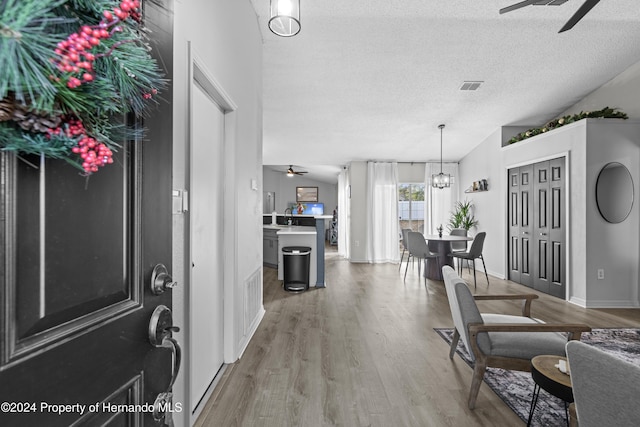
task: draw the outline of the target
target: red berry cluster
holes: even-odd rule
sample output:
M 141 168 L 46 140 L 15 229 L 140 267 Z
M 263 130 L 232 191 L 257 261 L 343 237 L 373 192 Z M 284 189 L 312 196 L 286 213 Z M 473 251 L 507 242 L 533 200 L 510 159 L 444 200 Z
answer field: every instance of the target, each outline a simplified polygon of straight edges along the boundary
M 114 8 L 113 13 L 105 10 L 103 14 L 104 18 L 98 26 L 83 25 L 78 32 L 72 34 L 65 40 L 58 43 L 55 52 L 59 57 L 53 60 L 59 71 L 70 74 L 66 85 L 72 89 L 77 87 L 84 83 L 94 80 L 93 63 L 97 56 L 89 51 L 99 45 L 102 39 L 110 38 L 112 34 L 108 29 L 119 22 L 131 17 L 136 20 L 140 19 L 139 9 L 140 4 L 139 0 L 125 0 L 120 3 L 120 7 Z M 111 31 L 121 31 L 120 27 L 116 27 Z
M 158 89 L 152 88 L 151 93 L 144 93 L 143 96 L 144 99 L 148 99 L 152 98 L 152 96 L 157 94 L 157 90 Z
M 139 8 L 140 4 L 139 0 L 123 0 L 120 4 L 120 8 L 114 8 L 113 12 L 120 20 L 124 20 L 129 17 L 139 22 L 140 18 Z M 110 12 L 105 10 L 103 14 L 107 20 L 111 21 L 112 18 L 109 18 Z
M 87 135 L 83 124 L 79 119 L 71 118 L 65 121 L 64 127 L 59 127 L 49 130 L 49 135 L 64 135 L 70 138 L 79 138 L 77 145 L 72 148 L 72 152 L 79 155 L 82 159 L 82 166 L 87 174 L 97 172 L 100 167 L 113 163 L 112 152 L 105 144 L 97 141 L 93 138 Z

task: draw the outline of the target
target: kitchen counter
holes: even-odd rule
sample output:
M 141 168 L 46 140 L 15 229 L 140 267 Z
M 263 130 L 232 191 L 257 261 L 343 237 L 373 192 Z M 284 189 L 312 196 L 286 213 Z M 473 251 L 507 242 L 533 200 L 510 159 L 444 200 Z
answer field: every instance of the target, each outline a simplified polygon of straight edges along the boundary
M 277 230 L 277 235 L 298 235 L 309 234 L 316 235 L 317 233 L 316 227 L 306 226 L 296 226 L 274 225 L 263 225 L 263 228 L 266 229 Z

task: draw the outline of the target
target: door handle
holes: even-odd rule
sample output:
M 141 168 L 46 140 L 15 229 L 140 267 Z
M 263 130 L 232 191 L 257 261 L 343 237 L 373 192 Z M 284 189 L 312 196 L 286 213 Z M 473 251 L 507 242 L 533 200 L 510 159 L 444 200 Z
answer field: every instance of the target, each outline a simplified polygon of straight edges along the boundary
M 165 290 L 174 288 L 177 284 L 177 282 L 174 282 L 166 267 L 162 264 L 157 264 L 154 268 L 152 272 L 151 279 L 151 290 L 153 294 L 158 295 L 162 294 Z
M 540 236 L 545 236 L 548 234 L 543 232 L 542 232 L 541 231 Z
M 171 349 L 173 362 L 171 379 L 166 391 L 161 393 L 157 396 L 153 406 L 153 418 L 157 421 L 165 420 L 165 422 L 171 422 L 171 418 L 166 419 L 167 414 L 170 414 L 173 406 L 172 399 L 172 388 L 176 380 L 181 364 L 182 353 L 181 348 L 176 339 L 172 337 L 172 333 L 180 331 L 179 327 L 173 325 L 172 313 L 170 309 L 163 305 L 159 305 L 154 311 L 151 317 L 149 325 L 149 338 L 151 345 L 157 348 L 167 348 Z
M 528 235 L 529 233 L 525 231 L 523 231 L 522 234 L 524 235 Z

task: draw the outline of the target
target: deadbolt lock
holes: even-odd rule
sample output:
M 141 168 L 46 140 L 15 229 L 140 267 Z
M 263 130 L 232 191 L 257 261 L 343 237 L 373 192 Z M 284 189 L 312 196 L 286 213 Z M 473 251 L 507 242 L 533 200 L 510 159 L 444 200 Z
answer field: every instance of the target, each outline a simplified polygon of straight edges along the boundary
M 152 272 L 151 279 L 151 290 L 153 294 L 158 295 L 162 294 L 165 290 L 174 288 L 177 284 L 177 282 L 174 282 L 166 267 L 162 264 L 157 264 L 154 268 Z

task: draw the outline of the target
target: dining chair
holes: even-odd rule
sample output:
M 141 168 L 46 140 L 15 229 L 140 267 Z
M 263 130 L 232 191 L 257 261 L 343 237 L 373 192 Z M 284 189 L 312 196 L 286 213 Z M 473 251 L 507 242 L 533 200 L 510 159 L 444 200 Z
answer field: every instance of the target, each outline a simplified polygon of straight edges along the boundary
M 450 244 L 451 249 L 451 253 L 458 252 L 463 252 L 467 251 L 467 241 L 452 241 Z M 450 236 L 462 236 L 467 237 L 467 230 L 463 228 L 453 228 L 450 232 Z
M 475 260 L 478 258 L 482 260 L 484 270 L 488 285 L 489 285 L 489 281 L 485 263 L 482 255 L 484 242 L 486 236 L 486 232 L 480 232 L 475 236 L 471 246 L 468 251 L 462 252 L 452 252 L 451 256 L 459 259 L 458 264 L 458 269 L 460 276 L 462 271 L 462 260 L 467 260 L 467 262 L 471 261 L 473 270 L 474 280 L 474 287 L 477 287 L 476 279 Z
M 451 246 L 452 252 L 465 252 L 467 249 L 467 241 L 452 241 Z M 462 236 L 467 237 L 467 230 L 463 228 L 453 228 L 450 233 L 451 236 Z
M 410 231 L 408 233 L 409 250 L 410 256 L 414 256 L 414 259 L 420 260 L 433 259 L 435 258 L 439 269 L 440 269 L 439 260 L 439 254 L 431 250 L 424 237 L 423 233 Z M 418 273 L 421 274 L 421 261 L 418 264 Z M 405 271 L 405 280 L 408 268 L 408 262 Z
M 405 254 L 408 250 L 408 233 L 412 230 L 408 228 L 404 228 L 401 230 L 402 234 L 402 244 L 403 250 L 401 256 L 400 264 L 399 266 L 399 270 L 401 269 L 401 265 Z M 410 254 L 407 257 L 407 263 L 409 262 Z

